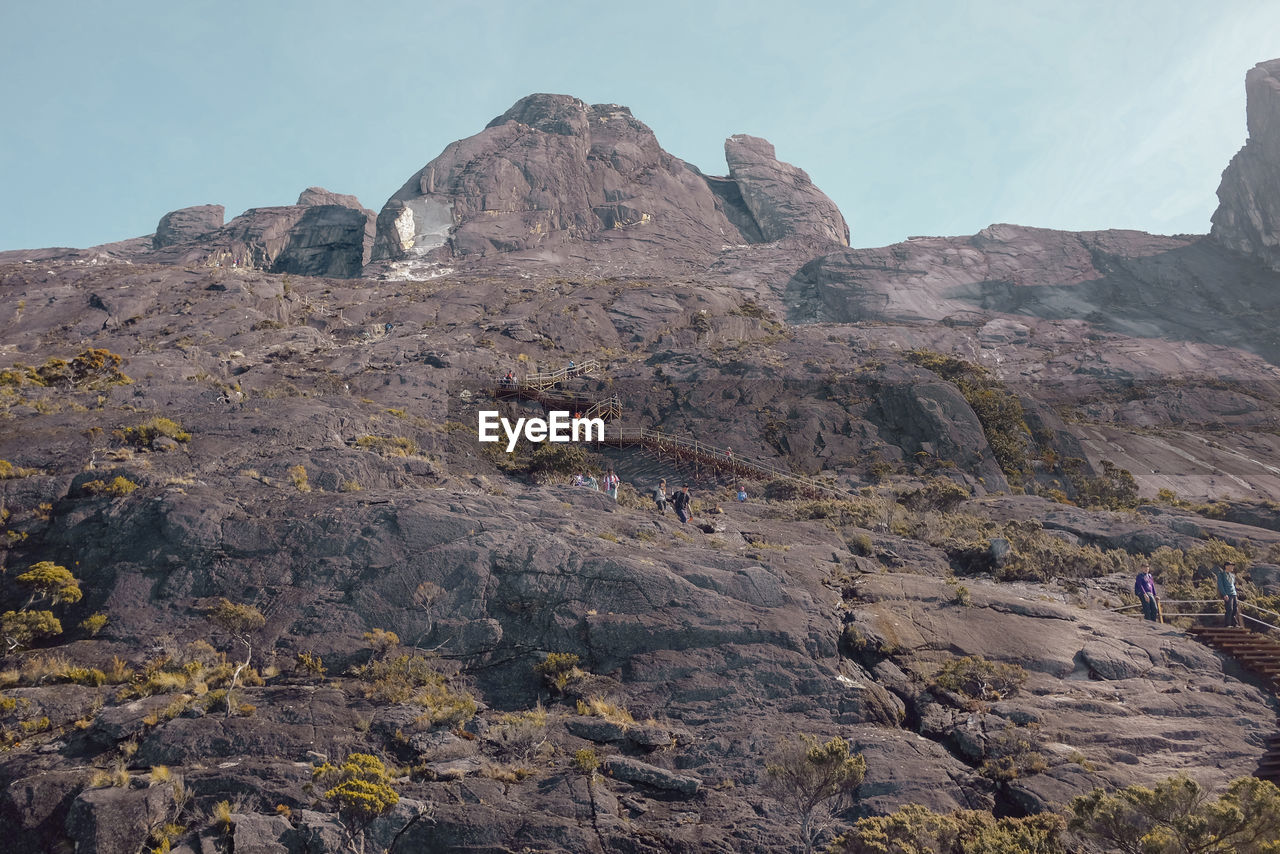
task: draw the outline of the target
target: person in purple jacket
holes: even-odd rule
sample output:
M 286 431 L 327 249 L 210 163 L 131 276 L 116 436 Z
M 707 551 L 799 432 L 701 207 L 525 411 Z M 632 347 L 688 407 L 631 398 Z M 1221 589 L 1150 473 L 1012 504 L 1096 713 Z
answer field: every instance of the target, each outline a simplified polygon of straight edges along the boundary
M 1134 593 L 1141 599 L 1144 618 L 1151 621 L 1157 621 L 1159 616 L 1158 607 L 1158 599 L 1154 579 L 1149 565 L 1143 564 L 1135 582 Z

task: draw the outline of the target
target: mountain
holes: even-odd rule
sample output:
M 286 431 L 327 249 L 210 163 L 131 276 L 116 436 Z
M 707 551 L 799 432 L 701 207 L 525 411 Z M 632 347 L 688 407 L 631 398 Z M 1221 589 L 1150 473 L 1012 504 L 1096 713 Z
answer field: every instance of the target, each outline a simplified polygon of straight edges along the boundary
M 84 250 L 48 249 L 1 253 L 0 593 L 8 651 L 0 675 L 0 826 L 19 851 L 340 851 L 362 833 L 371 850 L 765 852 L 797 849 L 798 822 L 766 784 L 768 759 L 789 736 L 841 737 L 866 759 L 866 777 L 837 826 L 912 804 L 1016 816 L 1051 810 L 1082 793 L 1188 773 L 1209 787 L 1254 772 L 1277 730 L 1274 688 L 1182 630 L 1171 600 L 1215 598 L 1207 571 L 1228 557 L 1240 561 L 1243 599 L 1275 610 L 1280 594 L 1280 426 L 1271 169 L 1274 62 L 1249 72 L 1249 141 L 1226 172 L 1211 235 L 1156 236 L 1130 231 L 1071 233 L 996 224 L 971 237 L 921 237 L 879 249 L 855 248 L 837 206 L 764 140 L 739 134 L 726 141 L 726 176 L 709 176 L 670 155 L 625 107 L 533 94 L 420 168 L 376 215 L 354 198 L 311 187 L 292 205 L 251 210 L 228 222 L 216 203 L 164 214 L 153 235 Z M 477 409 L 539 416 L 534 399 L 605 402 L 616 396 L 630 439 L 587 449 L 525 445 L 515 455 L 476 440 Z M 1141 562 L 1152 562 L 1172 620 L 1157 625 L 1121 612 Z M 659 477 L 693 487 L 693 525 L 659 512 L 648 496 Z M 625 481 L 617 500 L 571 483 L 572 474 L 613 467 Z

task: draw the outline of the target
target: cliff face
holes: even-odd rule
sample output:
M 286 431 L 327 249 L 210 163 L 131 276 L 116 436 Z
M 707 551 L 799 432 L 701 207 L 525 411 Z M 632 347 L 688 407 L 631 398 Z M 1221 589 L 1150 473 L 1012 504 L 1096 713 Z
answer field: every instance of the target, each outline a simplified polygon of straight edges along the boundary
M 1212 237 L 1224 246 L 1252 256 L 1274 269 L 1280 270 L 1280 59 L 1257 64 L 1246 76 L 1248 141 L 1224 171 L 1218 194 L 1220 204 L 1212 219 Z

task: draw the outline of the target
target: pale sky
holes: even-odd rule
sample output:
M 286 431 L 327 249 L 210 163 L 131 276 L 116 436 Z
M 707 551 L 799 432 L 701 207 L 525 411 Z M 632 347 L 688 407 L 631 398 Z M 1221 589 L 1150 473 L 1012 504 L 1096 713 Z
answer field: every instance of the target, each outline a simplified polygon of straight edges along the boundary
M 223 204 L 230 218 L 250 207 L 293 203 L 307 185 L 355 195 L 374 210 L 450 142 L 474 134 L 526 93 L 552 92 L 629 106 L 669 151 L 710 174 L 724 174 L 723 140 L 739 132 L 773 141 L 780 159 L 804 168 L 843 211 L 855 246 L 880 246 L 914 235 L 963 235 L 998 221 L 1061 229 L 1135 228 L 1158 233 L 1206 233 L 1221 172 L 1246 139 L 1244 75 L 1256 62 L 1280 57 L 1280 3 L 1249 0 L 1089 2 L 845 2 L 730 0 L 631 3 L 392 0 L 359 4 L 346 0 L 191 0 L 43 3 L 10 1 L 0 6 L 0 249 L 92 245 L 151 233 L 164 212 L 195 204 Z

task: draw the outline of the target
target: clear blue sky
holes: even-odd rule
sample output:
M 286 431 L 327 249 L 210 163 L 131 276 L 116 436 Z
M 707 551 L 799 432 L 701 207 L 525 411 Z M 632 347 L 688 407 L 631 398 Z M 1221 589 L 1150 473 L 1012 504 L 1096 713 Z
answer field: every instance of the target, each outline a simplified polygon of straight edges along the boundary
M 782 159 L 803 167 L 844 212 L 857 247 L 881 245 L 919 234 L 969 234 L 995 221 L 1075 230 L 1126 226 L 1160 233 L 1207 232 L 1221 171 L 1246 138 L 1243 76 L 1256 62 L 1280 56 L 1280 4 L 1273 0 L 1080 2 L 831 2 L 736 0 L 643 3 L 353 0 L 190 0 L 44 3 L 11 1 L 0 7 L 0 249 L 90 245 L 149 233 L 168 210 L 195 204 L 223 203 L 229 218 L 249 207 L 292 203 L 309 184 L 356 195 L 374 210 L 449 142 L 475 133 L 525 93 L 554 92 L 628 105 L 668 150 L 712 174 L 724 173 L 723 138 L 737 132 L 767 137 Z

